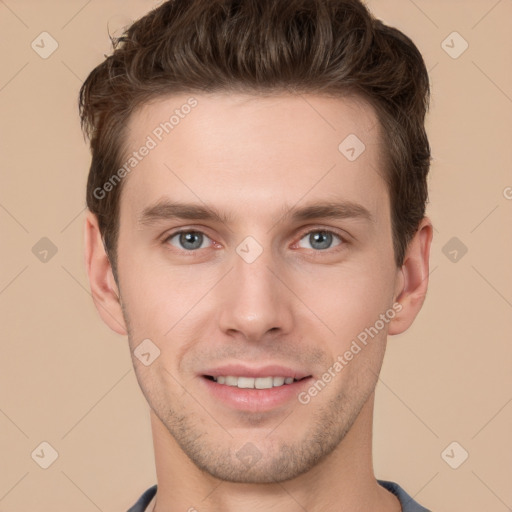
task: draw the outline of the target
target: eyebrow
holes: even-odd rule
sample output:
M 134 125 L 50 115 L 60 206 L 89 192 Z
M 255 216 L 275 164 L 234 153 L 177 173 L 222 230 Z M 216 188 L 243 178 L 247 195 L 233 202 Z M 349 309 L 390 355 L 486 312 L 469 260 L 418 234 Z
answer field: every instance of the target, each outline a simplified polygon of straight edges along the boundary
M 161 200 L 156 204 L 146 207 L 139 217 L 139 225 L 150 225 L 162 221 L 176 219 L 191 220 L 212 221 L 224 224 L 229 224 L 234 220 L 231 216 L 220 212 L 210 206 L 192 203 L 174 202 L 167 200 Z M 283 209 L 284 213 L 275 224 L 288 220 L 296 222 L 317 219 L 353 219 L 371 222 L 375 221 L 369 210 L 362 205 L 351 201 L 334 202 L 320 202 L 298 208 L 285 205 Z

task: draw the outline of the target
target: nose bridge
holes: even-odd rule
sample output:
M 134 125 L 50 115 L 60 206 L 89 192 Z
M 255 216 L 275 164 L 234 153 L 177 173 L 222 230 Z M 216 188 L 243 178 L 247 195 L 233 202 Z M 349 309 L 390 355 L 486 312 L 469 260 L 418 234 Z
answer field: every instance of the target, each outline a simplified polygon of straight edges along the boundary
M 221 327 L 225 332 L 234 330 L 240 332 L 248 339 L 258 340 L 272 329 L 288 330 L 291 325 L 291 317 L 290 302 L 286 295 L 286 289 L 275 275 L 275 268 L 279 266 L 269 247 L 265 248 L 249 237 L 236 248 L 233 258 L 232 271 L 228 274 L 229 283 L 225 286 L 222 300 Z

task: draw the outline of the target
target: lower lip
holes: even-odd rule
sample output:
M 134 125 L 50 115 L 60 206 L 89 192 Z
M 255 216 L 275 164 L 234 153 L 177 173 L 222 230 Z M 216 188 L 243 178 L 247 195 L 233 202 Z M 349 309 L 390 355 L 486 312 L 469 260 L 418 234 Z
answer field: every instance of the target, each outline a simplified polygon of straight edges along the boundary
M 298 394 L 309 384 L 312 377 L 308 377 L 293 383 L 267 389 L 247 389 L 230 386 L 218 383 L 205 377 L 201 377 L 208 390 L 214 397 L 230 407 L 240 410 L 254 412 L 258 412 L 267 411 L 283 405 L 297 398 Z

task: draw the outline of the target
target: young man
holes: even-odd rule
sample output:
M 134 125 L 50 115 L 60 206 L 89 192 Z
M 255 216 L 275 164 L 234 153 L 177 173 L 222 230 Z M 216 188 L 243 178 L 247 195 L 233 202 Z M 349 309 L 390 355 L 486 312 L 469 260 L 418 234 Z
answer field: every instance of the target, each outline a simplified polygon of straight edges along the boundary
M 374 19 L 358 0 L 176 0 L 167 2 L 132 25 L 115 46 L 115 52 L 90 73 L 80 92 L 82 124 L 91 141 L 92 159 L 87 191 L 86 262 L 93 298 L 103 320 L 117 333 L 127 335 L 138 382 L 149 404 L 158 483 L 143 494 L 130 511 L 340 511 L 425 512 L 397 483 L 375 480 L 371 447 L 374 394 L 388 336 L 406 331 L 420 310 L 427 290 L 432 225 L 425 215 L 430 149 L 423 125 L 430 88 L 421 54 L 406 36 Z

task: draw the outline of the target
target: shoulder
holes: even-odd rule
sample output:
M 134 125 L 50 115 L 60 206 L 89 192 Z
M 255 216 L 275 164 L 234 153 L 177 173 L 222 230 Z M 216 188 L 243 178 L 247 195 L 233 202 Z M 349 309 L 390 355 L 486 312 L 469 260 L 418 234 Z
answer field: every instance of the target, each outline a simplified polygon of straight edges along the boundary
M 157 485 L 155 485 L 146 490 L 140 497 L 137 501 L 127 512 L 145 512 L 148 506 L 157 492 Z
M 393 494 L 398 498 L 402 507 L 402 512 L 432 512 L 422 506 L 418 503 L 402 488 L 398 484 L 394 482 L 382 480 L 378 480 L 379 484 Z

